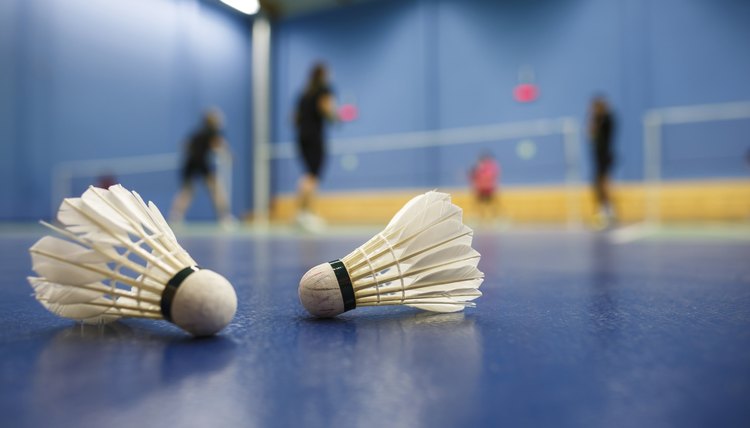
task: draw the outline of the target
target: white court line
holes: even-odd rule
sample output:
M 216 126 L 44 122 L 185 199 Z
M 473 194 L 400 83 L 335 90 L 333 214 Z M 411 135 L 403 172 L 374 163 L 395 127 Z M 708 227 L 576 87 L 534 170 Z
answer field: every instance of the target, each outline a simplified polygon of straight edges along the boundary
M 619 245 L 621 244 L 625 244 L 640 240 L 654 234 L 655 230 L 651 225 L 644 223 L 637 223 L 632 225 L 620 228 L 609 232 L 608 238 L 611 243 Z

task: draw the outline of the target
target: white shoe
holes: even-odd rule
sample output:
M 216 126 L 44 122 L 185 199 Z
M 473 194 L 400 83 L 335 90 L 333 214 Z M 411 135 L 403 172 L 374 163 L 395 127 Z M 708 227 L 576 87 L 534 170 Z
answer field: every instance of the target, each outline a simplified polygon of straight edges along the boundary
M 594 226 L 595 230 L 600 231 L 607 231 L 612 229 L 616 226 L 617 220 L 614 214 L 611 210 L 601 210 L 595 215 L 594 222 Z
M 220 228 L 225 231 L 231 231 L 235 229 L 238 225 L 238 221 L 234 216 L 230 215 L 225 215 L 227 216 L 222 217 L 219 221 Z
M 323 219 L 315 215 L 308 211 L 302 211 L 297 215 L 296 220 L 297 225 L 303 229 L 309 232 L 314 233 L 320 233 L 325 229 L 326 223 Z

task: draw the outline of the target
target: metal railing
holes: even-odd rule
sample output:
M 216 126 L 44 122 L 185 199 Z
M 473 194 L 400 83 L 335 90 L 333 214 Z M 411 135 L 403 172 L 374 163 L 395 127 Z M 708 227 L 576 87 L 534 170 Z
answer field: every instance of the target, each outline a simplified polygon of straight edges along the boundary
M 693 105 L 661 108 L 648 110 L 643 116 L 644 172 L 644 178 L 648 188 L 646 196 L 645 218 L 647 223 L 659 223 L 661 216 L 660 198 L 661 194 L 663 141 L 662 134 L 663 126 L 744 119 L 750 119 L 750 102 L 734 102 L 732 103 Z

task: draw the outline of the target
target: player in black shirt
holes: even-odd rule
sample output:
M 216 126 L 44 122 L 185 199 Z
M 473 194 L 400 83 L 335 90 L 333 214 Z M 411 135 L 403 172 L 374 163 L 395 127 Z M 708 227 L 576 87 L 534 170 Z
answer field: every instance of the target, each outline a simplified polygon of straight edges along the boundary
M 305 169 L 305 173 L 299 182 L 298 196 L 299 210 L 297 220 L 303 227 L 314 228 L 322 226 L 322 220 L 311 213 L 312 202 L 316 192 L 326 155 L 324 130 L 326 121 L 336 121 L 337 117 L 334 97 L 328 83 L 328 72 L 325 65 L 319 63 L 313 67 L 306 87 L 298 102 L 295 117 L 295 123 L 298 149 Z
M 193 182 L 195 178 L 204 180 L 211 196 L 217 215 L 223 225 L 230 225 L 235 221 L 230 213 L 224 188 L 217 178 L 211 160 L 211 155 L 214 153 L 232 158 L 221 131 L 223 121 L 221 112 L 217 110 L 210 110 L 205 114 L 201 127 L 191 135 L 186 144 L 185 155 L 181 172 L 181 189 L 174 200 L 170 217 L 171 222 L 179 223 L 183 220 L 185 213 L 193 198 Z
M 592 156 L 594 167 L 594 191 L 599 211 L 600 219 L 604 227 L 610 226 L 615 221 L 615 216 L 611 201 L 610 183 L 610 173 L 615 161 L 612 143 L 615 125 L 612 113 L 605 99 L 601 96 L 597 96 L 592 100 L 589 130 L 591 141 Z

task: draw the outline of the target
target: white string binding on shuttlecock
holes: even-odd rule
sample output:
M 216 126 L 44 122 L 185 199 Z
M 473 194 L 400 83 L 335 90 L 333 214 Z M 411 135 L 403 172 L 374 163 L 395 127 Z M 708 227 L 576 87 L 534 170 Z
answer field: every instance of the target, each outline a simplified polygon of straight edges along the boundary
M 471 246 L 473 233 L 463 222 L 461 209 L 451 202 L 449 194 L 435 192 L 428 192 L 412 199 L 399 210 L 384 229 L 343 258 L 349 279 L 356 291 L 356 306 L 397 305 L 406 305 L 437 312 L 454 312 L 473 305 L 471 301 L 482 295 L 479 289 L 484 276 L 477 266 L 480 256 Z
M 375 271 L 369 257 L 367 255 L 361 248 L 358 248 L 359 252 L 364 256 L 366 262 L 370 269 L 370 275 L 375 282 L 375 287 L 377 298 L 377 304 L 380 304 L 380 285 Z
M 403 304 L 405 300 L 405 286 L 403 278 L 399 259 L 396 255 L 392 245 L 382 232 L 378 234 L 378 235 L 386 244 L 391 254 L 398 272 L 398 278 L 400 282 L 401 286 L 401 299 L 400 303 Z M 378 302 L 380 301 L 378 298 Z

